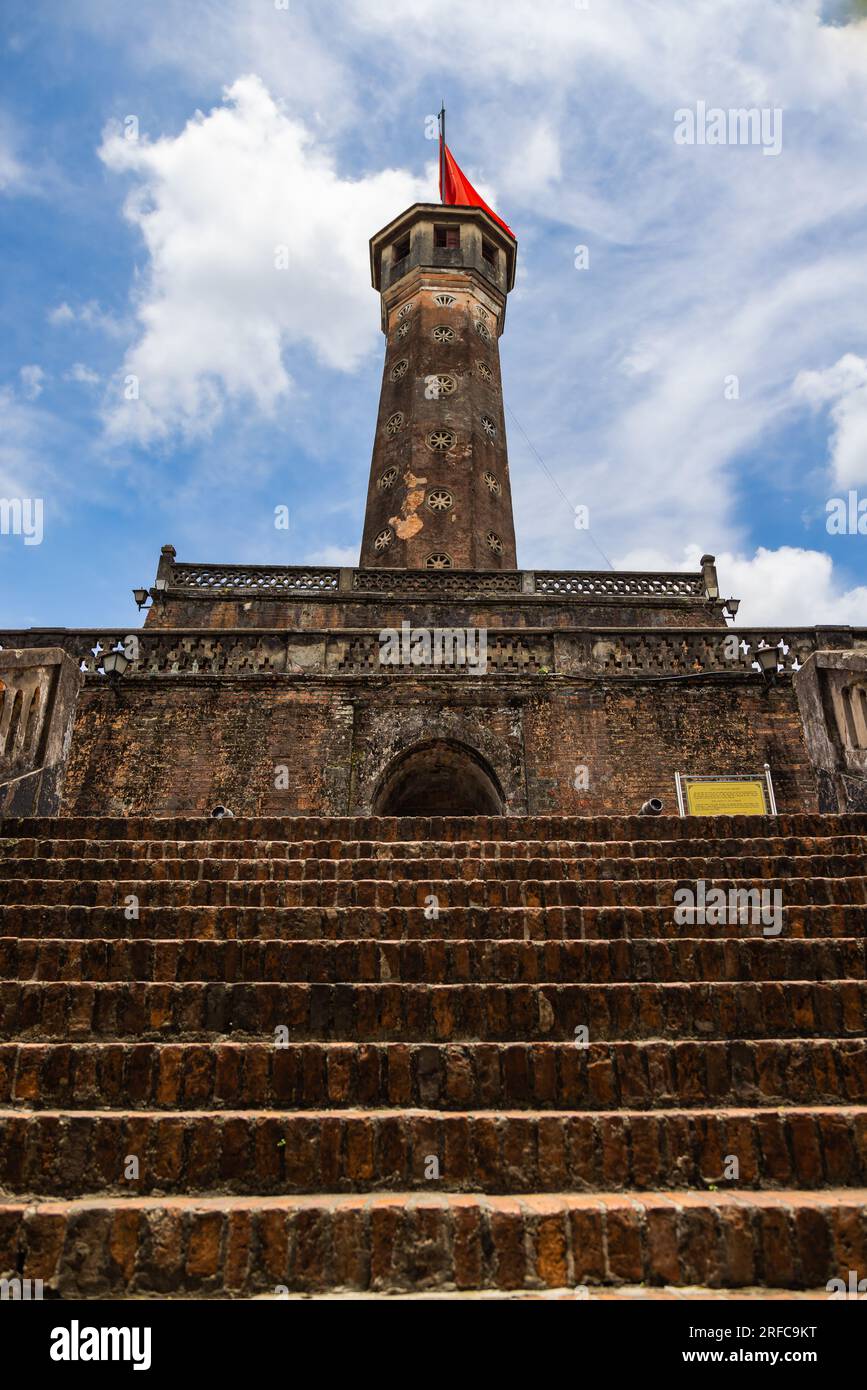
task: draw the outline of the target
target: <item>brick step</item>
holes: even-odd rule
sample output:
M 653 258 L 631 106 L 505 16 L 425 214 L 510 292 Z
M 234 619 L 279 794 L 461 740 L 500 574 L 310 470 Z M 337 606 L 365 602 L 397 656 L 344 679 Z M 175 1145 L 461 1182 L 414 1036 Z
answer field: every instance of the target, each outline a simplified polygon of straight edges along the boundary
M 32 939 L 120 939 L 237 940 L 272 939 L 353 941 L 374 940 L 429 940 L 434 931 L 439 938 L 467 940 L 570 940 L 680 939 L 686 936 L 708 940 L 764 936 L 761 923 L 674 923 L 673 906 L 595 907 L 442 907 L 435 922 L 419 907 L 326 907 L 160 906 L 140 902 L 138 918 L 127 918 L 124 906 L 48 905 L 35 903 L 0 906 L 0 934 Z M 783 899 L 782 939 L 862 937 L 867 933 L 867 904 L 787 905 Z
M 867 1268 L 866 1189 L 816 1191 L 599 1194 L 538 1194 L 522 1197 L 411 1193 L 249 1198 L 98 1198 L 67 1202 L 4 1202 L 0 1207 L 0 1277 L 41 1278 L 64 1298 L 180 1294 L 248 1297 L 282 1288 L 314 1294 L 336 1289 L 383 1292 L 465 1289 L 522 1289 L 631 1284 L 723 1287 L 824 1288 L 830 1278 L 849 1279 L 849 1271 Z
M 240 860 L 203 858 L 139 859 L 129 857 L 45 859 L 15 858 L 0 860 L 0 881 L 44 882 L 58 880 L 78 885 L 135 881 L 143 883 L 181 882 L 274 883 L 323 884 L 332 889 L 338 884 L 385 880 L 396 887 L 419 881 L 483 883 L 546 882 L 566 881 L 628 883 L 660 880 L 689 883 L 733 880 L 748 886 L 831 879 L 855 880 L 864 872 L 867 857 L 861 852 L 850 855 L 837 854 L 771 858 L 736 854 L 729 857 L 685 857 L 650 859 L 527 858 L 491 859 L 478 858 L 425 860 L 412 858 L 333 859 L 321 860 L 252 858 Z
M 13 839 L 30 837 L 55 839 L 196 841 L 205 840 L 301 841 L 322 840 L 385 842 L 556 840 L 591 842 L 681 840 L 723 835 L 739 841 L 753 837 L 867 835 L 867 813 L 826 814 L 797 812 L 770 816 L 682 817 L 620 816 L 400 817 L 321 817 L 309 816 L 208 818 L 184 816 L 166 817 L 139 816 L 121 817 L 4 817 L 0 823 L 2 836 Z
M 867 1107 L 810 1108 L 783 1111 L 744 1109 L 636 1112 L 624 1110 L 583 1114 L 494 1111 L 445 1113 L 425 1110 L 346 1110 L 336 1113 L 235 1110 L 220 1112 L 0 1111 L 0 1187 L 5 1195 L 56 1196 L 232 1193 L 248 1195 L 393 1191 L 508 1193 L 645 1190 L 718 1186 L 726 1190 L 796 1186 L 806 1189 L 867 1185 Z M 123 1175 L 130 1156 L 138 1159 L 138 1177 L 130 1181 Z M 738 1165 L 736 1180 L 726 1176 L 725 1168 L 733 1157 Z
M 867 981 L 840 980 L 821 982 L 648 983 L 632 984 L 507 985 L 188 983 L 183 984 L 0 982 L 0 1039 L 77 1040 L 132 1037 L 201 1040 L 231 1034 L 261 1037 L 281 1025 L 288 1028 L 291 1041 L 486 1041 L 572 1040 L 577 1026 L 588 1026 L 591 1041 L 664 1037 L 739 1038 L 861 1035 L 867 1023 Z
M 517 858 L 610 860 L 724 856 L 793 857 L 808 855 L 863 855 L 867 846 L 867 835 L 730 837 L 707 835 L 690 839 L 585 842 L 573 840 L 488 840 L 395 842 L 322 840 L 288 841 L 203 839 L 186 841 L 146 839 L 129 841 L 51 838 L 0 838 L 0 859 L 113 859 L 121 853 L 124 859 L 141 860 L 185 859 L 274 860 L 380 860 L 403 859 L 462 861 L 466 859 L 509 860 Z
M 674 909 L 677 888 L 696 886 L 678 879 L 614 880 L 500 880 L 420 879 L 395 882 L 379 879 L 348 881 L 297 880 L 239 881 L 218 879 L 199 881 L 190 879 L 144 880 L 15 879 L 0 881 L 0 904 L 117 906 L 121 911 L 127 897 L 134 896 L 142 907 L 191 906 L 316 907 L 367 906 L 379 908 L 425 906 L 428 898 L 435 897 L 440 910 L 462 906 L 495 907 L 660 905 Z M 867 875 L 836 878 L 762 879 L 761 889 L 781 889 L 783 904 L 867 904 Z M 706 879 L 706 892 L 716 887 L 726 892 L 756 887 L 755 879 Z
M 377 941 L 281 940 L 231 941 L 159 939 L 70 941 L 63 939 L 0 937 L 0 979 L 36 981 L 280 982 L 339 983 L 415 982 L 432 984 L 489 983 L 569 983 L 782 980 L 864 979 L 867 975 L 867 940 L 863 937 L 787 940 L 783 936 L 705 941 L 691 936 L 677 940 L 601 941 L 484 941 L 438 938 L 415 941 Z
M 155 1108 L 310 1107 L 408 1106 L 452 1110 L 473 1108 L 604 1109 L 623 1105 L 635 1109 L 708 1105 L 867 1104 L 867 1038 L 849 1038 L 609 1042 L 576 1047 L 574 1042 L 421 1044 L 313 1042 L 276 1047 L 273 1042 L 218 1042 L 0 1043 L 0 1104 L 73 1108 L 103 1106 Z

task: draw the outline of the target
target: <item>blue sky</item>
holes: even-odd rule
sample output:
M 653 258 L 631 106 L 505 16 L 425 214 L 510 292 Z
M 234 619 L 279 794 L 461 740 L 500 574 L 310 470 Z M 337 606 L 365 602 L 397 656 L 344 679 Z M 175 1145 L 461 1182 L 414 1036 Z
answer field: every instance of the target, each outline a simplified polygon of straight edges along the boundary
M 867 535 L 828 535 L 827 499 L 867 492 L 867 24 L 863 6 L 796 0 L 516 0 L 287 0 L 153 0 L 145 7 L 107 0 L 4 0 L 0 33 L 0 224 L 4 272 L 0 289 L 0 497 L 44 500 L 42 544 L 0 533 L 0 625 L 105 625 L 137 621 L 129 589 L 152 583 L 160 546 L 171 540 L 182 560 L 356 563 L 383 355 L 377 299 L 369 284 L 367 238 L 413 200 L 435 200 L 435 144 L 425 139 L 425 120 L 446 97 L 451 145 L 468 175 L 519 236 L 519 274 L 501 343 L 519 562 L 524 567 L 617 568 L 695 568 L 703 550 L 716 552 L 723 591 L 742 597 L 742 621 L 867 623 Z M 677 144 L 675 113 L 700 108 L 779 110 L 780 153 L 767 155 L 760 144 Z M 575 530 L 570 503 L 590 507 L 590 532 Z M 274 529 L 275 506 L 289 507 L 290 531 Z M 558 481 L 542 472 L 515 419 Z M 287 246 L 287 269 L 274 268 L 274 247 Z M 577 246 L 588 247 L 588 268 L 575 267 Z M 123 397 L 134 376 L 139 399 Z

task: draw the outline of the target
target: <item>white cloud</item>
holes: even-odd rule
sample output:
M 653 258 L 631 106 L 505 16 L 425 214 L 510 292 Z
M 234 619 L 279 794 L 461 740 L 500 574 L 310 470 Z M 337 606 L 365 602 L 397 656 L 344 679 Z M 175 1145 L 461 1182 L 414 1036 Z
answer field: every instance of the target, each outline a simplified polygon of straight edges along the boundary
M 37 364 L 28 364 L 20 368 L 19 375 L 21 380 L 23 394 L 28 401 L 35 401 L 42 392 L 46 374 L 43 368 Z
M 741 600 L 737 618 L 737 626 L 756 626 L 768 623 L 793 626 L 836 623 L 863 626 L 867 623 L 867 586 L 848 587 L 835 572 L 832 557 L 824 552 L 783 545 L 774 550 L 759 546 L 752 556 L 727 552 L 716 554 L 716 566 L 721 594 Z M 692 545 L 685 548 L 680 561 L 674 563 L 656 548 L 636 549 L 619 559 L 618 566 L 627 569 L 678 569 L 696 571 L 700 569 L 701 547 Z
M 126 216 L 141 230 L 151 261 L 136 309 L 142 334 L 126 356 L 122 374 L 139 379 L 139 400 L 114 405 L 107 420 L 112 433 L 148 442 L 182 431 L 190 435 L 205 433 L 219 420 L 226 398 L 245 398 L 267 415 L 291 385 L 282 354 L 289 347 L 307 348 L 327 367 L 351 371 L 378 339 L 378 317 L 369 284 L 368 235 L 430 189 L 404 172 L 390 169 L 356 180 L 340 178 L 333 161 L 300 124 L 288 118 L 256 77 L 244 77 L 227 90 L 225 104 L 206 115 L 197 114 L 176 137 L 130 142 L 117 133 L 106 137 L 100 153 L 110 170 L 132 173 L 137 183 L 126 204 Z
M 816 409 L 830 404 L 834 429 L 830 444 L 830 459 L 834 482 L 841 487 L 851 487 L 867 482 L 867 360 L 855 354 L 849 353 L 840 358 L 832 367 L 817 371 L 801 371 L 794 382 L 794 392 Z
M 56 450 L 69 445 L 69 433 L 64 424 L 38 406 L 24 402 L 8 389 L 0 389 L 0 497 L 55 498 L 55 474 L 49 461 Z
M 0 192 L 10 194 L 32 191 L 33 181 L 31 173 L 22 162 L 18 152 L 19 138 L 12 128 L 6 115 L 0 112 Z
M 102 332 L 113 337 L 118 337 L 128 331 L 128 325 L 125 325 L 112 314 L 102 308 L 98 301 L 90 300 L 73 309 L 68 302 L 63 301 L 47 312 L 47 318 L 49 323 L 57 327 L 76 324 L 85 328 Z
M 799 625 L 839 623 L 863 626 L 867 623 L 867 586 L 847 587 L 835 576 L 832 558 L 824 552 L 786 546 L 773 550 L 758 548 L 753 557 L 724 554 L 717 556 L 717 571 L 726 593 L 742 599 L 742 605 L 737 616 L 737 624 L 757 624 L 771 622 Z
M 340 546 L 331 544 L 324 547 L 307 555 L 305 562 L 314 565 L 349 567 L 355 566 L 358 562 L 359 554 L 359 546 Z
M 23 105 L 19 102 L 15 108 L 16 116 L 0 108 L 0 194 L 12 197 L 26 196 L 42 198 L 58 192 L 63 186 L 63 174 L 55 163 L 51 152 L 52 140 L 41 138 L 37 132 L 35 116 L 31 116 L 26 125 L 20 125 L 18 118 Z M 9 46 L 8 36 L 4 34 L 4 45 Z M 11 95 L 11 81 L 7 84 Z
M 184 83 L 187 91 L 216 90 L 242 72 L 258 72 L 267 86 L 316 127 L 346 127 L 357 114 L 358 94 L 354 84 L 346 77 L 345 50 L 355 17 L 351 8 L 357 0 L 318 0 L 314 6 L 303 0 L 289 0 L 288 9 L 277 9 L 273 0 L 151 0 L 148 5 L 111 6 L 103 0 L 80 0 L 50 18 L 52 28 L 63 25 L 95 34 L 100 44 L 118 43 L 135 69 L 153 76 L 167 74 L 174 92 Z M 377 92 L 380 109 L 387 93 Z
M 101 379 L 99 374 L 85 364 L 76 361 L 72 366 L 65 374 L 65 379 L 82 384 L 89 385 L 96 385 Z
M 15 157 L 11 150 L 5 143 L 0 134 L 0 191 L 9 192 L 24 181 L 25 176 L 23 168 Z
M 497 201 L 510 200 L 517 197 L 524 204 L 531 198 L 548 199 L 562 176 L 559 134 L 548 118 L 541 118 L 528 125 L 522 136 L 520 158 L 511 162 L 498 174 L 498 186 L 501 191 Z

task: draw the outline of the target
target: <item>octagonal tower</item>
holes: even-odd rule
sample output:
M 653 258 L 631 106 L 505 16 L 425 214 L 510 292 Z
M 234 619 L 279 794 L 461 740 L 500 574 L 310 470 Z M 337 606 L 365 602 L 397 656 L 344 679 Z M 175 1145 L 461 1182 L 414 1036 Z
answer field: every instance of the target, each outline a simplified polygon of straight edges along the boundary
M 380 293 L 386 351 L 360 558 L 361 567 L 477 570 L 513 570 L 517 568 L 498 345 L 504 324 L 507 295 L 514 283 L 517 242 L 489 214 L 478 208 L 436 204 L 415 204 L 370 240 L 372 283 Z

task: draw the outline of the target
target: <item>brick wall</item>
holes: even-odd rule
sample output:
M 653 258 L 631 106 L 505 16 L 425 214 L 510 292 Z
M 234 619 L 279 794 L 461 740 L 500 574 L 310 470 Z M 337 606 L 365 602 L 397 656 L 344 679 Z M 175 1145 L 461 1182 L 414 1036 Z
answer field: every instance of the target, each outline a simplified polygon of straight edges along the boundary
M 530 809 L 586 815 L 602 810 L 633 815 L 649 797 L 660 796 L 668 813 L 676 813 L 674 771 L 693 773 L 756 772 L 770 762 L 779 810 L 816 810 L 815 779 L 803 739 L 797 706 L 790 684 L 765 694 L 758 679 L 721 682 L 661 682 L 650 684 L 589 684 L 531 700 L 525 708 L 524 729 Z M 574 790 L 575 770 L 577 764 L 587 765 L 590 786 L 586 794 Z
M 378 781 L 393 757 L 420 740 L 440 737 L 467 744 L 490 762 L 512 813 L 590 814 L 635 812 L 647 798 L 658 794 L 674 812 L 674 772 L 756 771 L 770 762 L 780 811 L 816 810 L 816 783 L 804 744 L 796 701 L 788 679 L 766 694 L 758 676 L 725 680 L 580 682 L 561 677 L 468 680 L 441 676 L 424 681 L 399 676 L 383 678 L 300 679 L 192 677 L 135 678 L 114 691 L 91 677 L 81 694 L 66 784 L 64 811 L 68 814 L 207 812 L 218 802 L 248 814 L 341 814 L 366 811 Z M 575 791 L 575 766 L 588 766 L 590 788 Z M 284 767 L 285 788 L 275 786 L 275 768 Z
M 310 631 L 344 628 L 400 627 L 401 621 L 410 620 L 415 626 L 473 626 L 481 628 L 539 627 L 551 628 L 626 627 L 648 627 L 725 628 L 720 605 L 703 598 L 620 599 L 607 601 L 597 598 L 556 600 L 548 596 L 467 599 L 451 595 L 440 597 L 389 597 L 382 595 L 341 595 L 301 598 L 283 597 L 221 598 L 206 590 L 199 595 L 170 595 L 149 607 L 144 627 L 162 629 L 242 628 Z

